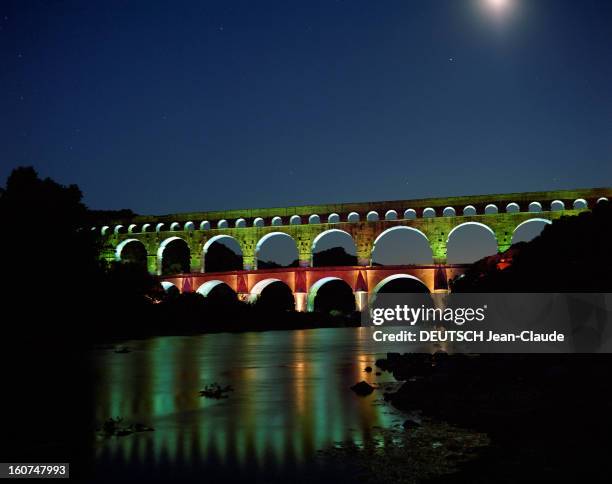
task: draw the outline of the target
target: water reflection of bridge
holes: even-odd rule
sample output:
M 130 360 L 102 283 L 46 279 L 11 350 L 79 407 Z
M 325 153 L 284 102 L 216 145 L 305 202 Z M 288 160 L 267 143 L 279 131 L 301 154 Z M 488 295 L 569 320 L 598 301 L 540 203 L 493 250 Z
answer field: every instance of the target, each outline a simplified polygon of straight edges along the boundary
M 105 350 L 97 352 L 96 418 L 101 421 L 111 416 L 122 416 L 126 423 L 143 422 L 157 430 L 101 442 L 97 449 L 98 462 L 107 470 L 121 475 L 130 469 L 138 476 L 159 471 L 160 467 L 224 467 L 238 473 L 255 468 L 281 469 L 298 465 L 313 457 L 318 450 L 342 441 L 360 442 L 374 434 L 379 429 L 401 424 L 402 420 L 390 407 L 380 405 L 382 391 L 361 399 L 350 392 L 349 386 L 363 379 L 373 382 L 394 381 L 390 375 L 377 376 L 362 370 L 375 362 L 375 354 L 393 350 L 393 345 L 373 344 L 366 328 L 324 328 L 326 329 L 262 332 L 235 334 L 223 333 L 189 337 L 163 337 L 127 343 L 133 351 L 127 355 Z M 198 391 L 204 384 L 215 381 L 234 386 L 235 390 L 228 399 L 219 401 L 200 398 Z
M 391 283 L 400 281 L 411 283 L 415 289 L 431 292 L 447 292 L 449 280 L 463 273 L 467 265 L 413 265 L 411 266 L 373 266 L 309 267 L 266 269 L 251 271 L 237 271 L 214 273 L 194 273 L 175 275 L 164 277 L 162 284 L 167 291 L 175 287 L 181 292 L 196 292 L 206 297 L 220 285 L 227 285 L 241 300 L 255 301 L 270 285 L 281 283 L 289 288 L 294 297 L 296 311 L 313 311 L 314 301 L 320 288 L 332 281 L 341 281 L 350 288 L 355 296 L 355 303 L 357 310 L 363 309 L 369 300 Z

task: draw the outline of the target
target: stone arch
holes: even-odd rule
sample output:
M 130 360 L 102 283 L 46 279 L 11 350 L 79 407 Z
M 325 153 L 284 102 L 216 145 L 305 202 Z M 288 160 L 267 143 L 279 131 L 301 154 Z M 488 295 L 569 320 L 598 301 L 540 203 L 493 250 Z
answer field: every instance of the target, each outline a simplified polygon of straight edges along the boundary
M 356 212 L 350 212 L 347 217 L 347 222 L 352 223 L 356 223 L 360 221 L 360 217 L 358 213 Z
M 413 209 L 406 209 L 404 212 L 404 219 L 412 220 L 417 218 L 417 214 L 415 210 Z
M 443 212 L 443 216 L 446 217 L 452 217 L 456 216 L 456 210 L 452 207 L 449 206 L 449 207 L 444 208 Z
M 506 212 L 509 213 L 516 213 L 520 212 L 520 207 L 517 203 L 513 202 L 511 202 L 506 205 Z
M 170 231 L 179 231 L 180 229 L 180 223 L 178 222 L 173 222 L 170 226 Z
M 270 311 L 274 312 L 295 311 L 295 296 L 288 284 L 280 279 L 274 278 L 269 278 L 258 282 L 253 287 L 248 297 L 249 302 L 253 303 L 257 302 L 258 305 L 263 308 L 266 313 Z
M 315 214 L 313 214 L 309 216 L 308 223 L 311 224 L 320 224 L 321 222 L 319 215 Z
M 227 229 L 229 226 L 228 222 L 226 219 L 222 219 L 217 222 L 217 228 L 220 229 Z
M 528 211 L 532 213 L 537 213 L 542 211 L 542 206 L 540 202 L 534 201 L 530 203 L 528 207 Z
M 254 219 L 253 224 L 254 227 L 264 227 L 265 225 L 264 219 L 260 217 L 258 217 Z
M 588 204 L 586 200 L 582 198 L 577 198 L 573 203 L 573 208 L 576 210 L 584 209 L 588 208 Z
M 228 284 L 223 281 L 219 280 L 211 280 L 206 282 L 199 286 L 195 292 L 207 298 L 211 292 L 217 287 L 223 285 L 227 287 L 230 290 L 235 293 L 235 292 Z
M 123 233 L 124 226 L 120 224 L 115 226 L 113 231 L 115 235 L 122 233 Z
M 191 231 L 195 230 L 195 224 L 191 221 L 187 221 L 186 223 L 185 221 L 184 228 L 183 226 L 184 231 Z
M 155 230 L 158 234 L 159 233 L 164 229 L 164 223 L 161 223 L 161 222 L 156 225 Z
M 294 250 L 295 259 L 298 259 L 298 251 L 297 244 L 294 238 L 290 235 L 284 232 L 270 232 L 259 239 L 256 245 L 255 250 L 255 260 L 256 268 L 262 268 L 259 267 L 260 257 L 260 253 L 262 248 L 267 241 L 275 237 L 279 237 L 283 238 L 288 239 L 292 242 Z M 289 261 L 289 263 L 283 266 L 288 266 L 294 261 Z M 279 261 L 271 261 L 277 263 Z
M 419 245 L 424 244 L 417 249 L 423 249 L 422 261 L 420 257 L 418 261 L 404 262 L 399 263 L 398 265 L 402 265 L 424 263 L 431 264 L 433 261 L 433 254 L 428 237 L 421 231 L 415 227 L 399 225 L 385 230 L 377 236 L 373 243 L 371 257 L 372 263 L 376 257 L 376 252 L 377 246 L 380 251 L 381 243 L 386 236 L 392 234 L 396 234 L 403 232 L 417 235 L 417 239 Z
M 477 215 L 477 211 L 475 207 L 472 205 L 468 205 L 464 207 L 462 212 L 463 216 L 473 216 Z
M 277 282 L 285 283 L 281 280 L 276 278 L 270 278 L 258 281 L 252 288 L 250 292 L 250 296 L 258 296 L 270 285 Z
M 379 281 L 377 285 L 373 288 L 370 299 L 370 306 L 374 305 L 374 303 L 379 292 L 385 285 L 393 281 L 403 279 L 413 281 L 418 284 L 422 286 L 424 290 L 423 292 L 427 291 L 427 294 L 431 292 L 426 283 L 417 277 L 409 274 L 393 274 Z
M 339 223 L 340 222 L 340 218 L 339 214 L 335 213 L 330 213 L 332 214 L 329 214 L 327 221 L 331 224 Z
M 377 212 L 375 211 L 369 211 L 366 216 L 366 220 L 369 222 L 375 222 L 379 220 L 379 216 Z
M 345 285 L 351 292 L 353 291 L 350 285 L 343 279 L 338 277 L 328 276 L 329 277 L 324 277 L 316 281 L 310 288 L 308 292 L 307 301 L 307 312 L 314 312 L 316 307 L 316 299 L 320 289 L 325 285 L 333 281 L 337 281 Z M 353 297 L 353 304 L 354 302 L 354 295 Z
M 171 282 L 167 281 L 162 281 L 161 284 L 162 288 L 166 294 L 171 294 L 178 295 L 180 292 L 177 286 Z
M 435 209 L 431 207 L 428 207 L 423 210 L 423 218 L 432 218 L 436 217 L 436 213 Z
M 550 207 L 550 211 L 560 211 L 565 210 L 565 205 L 563 201 L 559 200 L 555 200 L 551 202 Z
M 488 215 L 489 214 L 497 214 L 499 211 L 497 205 L 493 204 L 487 204 L 485 207 L 484 213 Z
M 447 259 L 448 263 L 471 263 L 483 257 L 494 254 L 498 252 L 498 241 L 494 231 L 489 226 L 479 222 L 468 221 L 456 226 L 448 233 L 446 242 L 447 248 Z M 465 229 L 469 227 L 478 227 L 478 230 L 484 230 L 489 240 L 478 237 L 477 241 L 473 240 L 468 244 L 461 238 L 465 238 Z M 452 238 L 460 235 L 459 244 L 463 244 L 463 247 L 454 248 L 458 240 Z M 474 239 L 474 235 L 471 235 L 472 239 Z M 455 251 L 460 252 L 455 255 Z M 460 250 L 463 249 L 463 254 Z
M 160 275 L 180 272 L 182 273 L 189 272 L 190 258 L 190 251 L 188 243 L 180 237 L 172 236 L 162 241 L 157 251 L 158 266 Z M 164 253 L 170 245 L 177 247 L 175 256 L 176 260 L 172 260 L 170 261 L 164 258 Z M 178 249 L 178 244 L 182 245 L 182 249 Z
M 238 270 L 242 269 L 243 258 L 242 247 L 237 239 L 229 235 L 221 234 L 212 237 L 205 242 L 202 249 L 202 259 L 204 263 L 205 272 L 217 272 L 231 270 Z M 214 260 L 207 260 L 207 256 L 211 247 L 214 243 L 218 243 L 224 247 L 215 249 L 215 251 L 220 250 L 226 255 L 232 258 L 228 261 L 222 261 L 236 266 L 231 269 L 226 269 L 221 267 L 220 261 Z M 241 253 L 238 254 L 221 241 L 231 242 L 239 251 Z M 228 251 L 233 252 L 237 257 L 234 261 L 233 256 Z
M 246 226 L 246 221 L 244 218 L 240 218 L 235 221 L 235 227 L 238 228 L 245 228 Z
M 397 220 L 398 218 L 398 216 L 397 211 L 393 210 L 388 210 L 385 214 L 385 220 Z
M 110 229 L 110 227 L 108 226 L 103 226 L 100 232 L 102 236 L 107 235 Z
M 211 229 L 211 225 L 209 221 L 205 220 L 200 223 L 200 230 L 209 230 Z
M 150 223 L 146 223 L 142 225 L 141 231 L 144 233 L 148 232 L 151 228 L 151 224 Z
M 352 254 L 356 254 L 356 244 L 351 234 L 343 230 L 337 229 L 329 229 L 318 234 L 314 239 L 311 246 L 311 260 L 313 266 L 325 266 L 329 265 L 325 261 L 321 261 L 321 256 L 316 255 L 322 250 L 317 251 L 317 247 L 320 241 L 325 237 L 331 234 L 339 234 L 347 243 L 343 245 L 341 244 L 335 245 L 323 250 L 330 251 L 338 247 L 342 247 L 349 257 L 355 258 L 355 265 L 356 263 L 356 257 Z M 348 264 L 348 262 L 343 265 L 353 265 L 353 263 Z M 351 243 L 348 243 L 349 239 Z
M 302 223 L 301 217 L 300 216 L 296 214 L 291 216 L 289 221 L 290 225 L 301 225 Z
M 350 238 L 354 245 L 356 245 L 352 236 L 349 232 L 339 229 L 328 229 L 318 234 L 314 239 L 312 243 L 311 250 L 314 253 L 315 250 L 318 242 L 325 236 L 331 233 L 340 233 L 344 234 Z
M 278 216 L 276 216 L 272 218 L 271 223 L 272 226 L 281 226 L 283 225 L 282 218 Z
M 517 225 L 513 231 L 512 239 L 511 243 L 513 244 L 519 242 L 532 240 L 536 236 L 544 229 L 546 225 L 552 224 L 552 221 L 547 219 L 541 218 L 532 218 L 524 221 Z M 541 226 L 540 230 L 532 230 L 524 231 L 523 229 L 528 228 L 533 229 L 529 225 L 534 226 L 536 223 Z
M 607 202 L 609 201 L 608 198 L 604 197 L 600 197 L 597 201 L 596 203 L 598 204 L 603 202 Z
M 144 266 L 145 268 L 147 265 L 147 253 L 145 245 L 141 241 L 137 239 L 131 238 L 133 239 L 126 239 L 122 241 L 116 246 L 115 253 L 115 260 L 122 262 L 129 262 Z M 124 253 L 124 249 L 128 248 L 131 244 L 140 246 L 136 253 L 131 256 Z M 129 252 L 129 249 L 125 251 L 125 252 Z
M 135 224 L 130 224 L 128 227 L 128 233 L 130 234 L 134 233 L 135 229 L 137 229 L 137 225 Z

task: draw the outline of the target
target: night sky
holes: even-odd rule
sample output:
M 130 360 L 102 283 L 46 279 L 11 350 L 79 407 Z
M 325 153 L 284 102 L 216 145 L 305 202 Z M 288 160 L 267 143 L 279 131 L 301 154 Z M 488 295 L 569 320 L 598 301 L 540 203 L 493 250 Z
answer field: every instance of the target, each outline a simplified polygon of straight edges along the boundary
M 4 179 L 16 165 L 34 165 L 41 175 L 81 186 L 88 206 L 101 209 L 131 208 L 139 214 L 390 199 L 612 185 L 612 1 L 538 0 L 306 1 L 82 2 L 18 0 L 0 3 L 0 178 Z

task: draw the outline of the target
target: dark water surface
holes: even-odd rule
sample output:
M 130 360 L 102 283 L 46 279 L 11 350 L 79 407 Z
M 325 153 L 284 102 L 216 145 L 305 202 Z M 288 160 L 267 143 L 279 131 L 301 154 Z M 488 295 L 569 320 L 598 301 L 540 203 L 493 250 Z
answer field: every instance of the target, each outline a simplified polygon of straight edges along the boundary
M 361 380 L 392 385 L 393 378 L 387 374 L 364 373 L 364 369 L 387 351 L 397 351 L 397 345 L 373 344 L 367 328 L 327 328 L 323 329 L 259 332 L 236 334 L 225 333 L 183 337 L 161 337 L 124 343 L 133 351 L 121 355 L 107 348 L 95 351 L 96 379 L 95 401 L 98 424 L 110 417 L 122 417 L 127 424 L 138 422 L 154 427 L 155 431 L 102 439 L 96 443 L 96 474 L 101 481 L 142 478 L 162 481 L 184 477 L 201 481 L 211 478 L 232 481 L 261 477 L 265 480 L 285 480 L 289 474 L 298 480 L 310 480 L 326 472 L 318 467 L 317 451 L 340 441 L 360 442 L 383 428 L 399 426 L 403 420 L 398 412 L 383 402 L 380 389 L 367 397 L 357 397 L 348 387 Z M 234 386 L 227 399 L 214 400 L 201 397 L 198 391 L 211 382 Z

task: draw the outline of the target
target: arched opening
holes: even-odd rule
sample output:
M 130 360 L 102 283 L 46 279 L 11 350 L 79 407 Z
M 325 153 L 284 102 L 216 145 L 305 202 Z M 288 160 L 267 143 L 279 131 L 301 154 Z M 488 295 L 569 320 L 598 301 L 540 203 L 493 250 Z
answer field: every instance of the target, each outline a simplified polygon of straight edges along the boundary
M 168 281 L 162 281 L 161 284 L 163 290 L 167 295 L 175 297 L 179 295 L 180 293 L 178 287 L 174 284 Z
M 148 232 L 151 230 L 151 224 L 147 223 L 146 223 L 142 226 L 141 230 L 143 233 Z
M 351 212 L 347 217 L 347 221 L 350 223 L 355 223 L 359 222 L 360 218 L 359 214 L 355 212 Z
M 406 274 L 394 274 L 380 281 L 373 290 L 373 294 L 386 293 L 418 293 L 429 294 L 430 292 L 428 288 L 424 282 L 418 278 L 414 276 Z
M 163 223 L 158 223 L 156 226 L 155 231 L 158 233 L 163 232 L 161 231 L 165 230 L 165 224 Z
M 284 223 L 282 223 L 282 218 L 278 216 L 274 216 L 271 221 L 271 225 L 276 226 L 280 226 Z
M 433 261 L 433 254 L 430 246 L 429 241 L 424 233 L 414 227 L 402 226 L 397 226 L 386 230 L 379 235 L 374 241 L 372 253 L 372 265 L 399 265 L 422 264 L 431 264 Z
M 136 239 L 127 239 L 117 245 L 115 253 L 115 259 L 120 262 L 132 264 L 145 268 L 147 267 L 147 252 L 143 243 Z
M 161 243 L 157 253 L 159 266 L 161 269 L 161 275 L 184 273 L 190 272 L 190 250 L 186 241 L 178 237 L 170 237 Z
M 229 225 L 227 220 L 223 219 L 222 219 L 217 222 L 217 228 L 220 229 L 224 229 L 228 228 Z
M 265 225 L 264 219 L 260 217 L 258 217 L 254 219 L 253 224 L 254 227 L 264 227 Z
M 114 234 L 118 234 L 125 233 L 125 229 L 123 225 L 116 225 L 114 229 Z
M 414 301 L 410 301 L 416 306 L 422 304 L 429 305 L 433 302 L 429 296 L 430 292 L 425 283 L 418 278 L 414 276 L 406 274 L 394 274 L 382 280 L 374 287 L 370 301 L 370 306 L 375 308 L 377 299 L 384 307 L 384 299 L 382 302 L 378 297 L 379 294 L 414 294 L 421 295 Z M 421 296 L 426 294 L 426 298 Z
M 180 229 L 180 223 L 178 222 L 173 222 L 170 226 L 170 231 L 179 231 Z
M 338 223 L 340 222 L 340 218 L 339 214 L 335 213 L 333 213 L 328 216 L 328 223 Z
M 597 200 L 597 202 L 598 204 L 604 202 L 608 202 L 608 198 L 604 197 L 602 197 Z
M 416 211 L 413 209 L 406 209 L 404 212 L 404 219 L 410 219 L 408 220 L 416 219 L 417 217 Z
M 451 264 L 461 264 L 472 263 L 484 257 L 498 253 L 498 246 L 496 237 L 492 229 L 484 224 L 476 222 L 466 222 L 450 230 L 448 235 L 447 244 L 447 262 Z
M 426 218 L 432 218 L 436 217 L 436 212 L 434 208 L 428 207 L 423 210 L 423 217 Z
M 210 222 L 205 220 L 200 223 L 200 230 L 209 230 L 211 229 L 211 225 Z
M 261 269 L 287 267 L 298 267 L 298 252 L 295 240 L 288 234 L 281 232 L 273 232 L 265 235 L 258 241 L 255 249 L 256 265 L 257 269 Z
M 290 217 L 290 225 L 299 225 L 302 223 L 301 218 L 299 215 L 294 215 Z
M 550 209 L 552 211 L 561 211 L 565 209 L 565 205 L 563 201 L 559 200 L 554 200 L 556 201 L 551 202 Z
M 512 244 L 520 242 L 527 242 L 533 239 L 539 235 L 547 225 L 553 223 L 549 220 L 541 218 L 533 218 L 520 223 L 514 230 L 512 238 Z
M 452 207 L 445 207 L 443 211 L 443 216 L 446 217 L 454 217 L 456 214 L 456 212 L 454 208 Z
M 193 222 L 191 221 L 187 221 L 184 225 L 184 230 L 187 231 L 191 231 L 195 230 L 195 226 Z
M 222 303 L 231 303 L 236 301 L 237 296 L 233 289 L 224 282 L 219 280 L 212 280 L 206 282 L 199 287 L 196 292 L 211 301 Z
M 110 227 L 108 226 L 103 226 L 101 229 L 100 233 L 104 236 L 108 234 L 110 230 Z
M 230 236 L 226 235 L 217 235 L 208 240 L 205 244 L 203 249 L 204 267 L 206 272 L 220 272 L 242 270 L 243 266 L 242 250 L 237 240 Z
M 528 211 L 532 213 L 542 212 L 542 206 L 540 202 L 534 201 L 529 204 Z
M 346 266 L 357 265 L 356 249 L 355 244 L 350 234 L 342 230 L 336 229 L 330 229 L 320 234 L 314 239 L 312 247 L 312 263 L 313 267 Z
M 469 206 L 464 207 L 463 212 L 463 216 L 474 216 L 478 213 L 477 212 L 476 208 L 472 205 L 467 205 Z
M 309 225 L 310 224 L 319 224 L 321 223 L 319 215 L 315 214 L 311 214 L 308 220 Z
M 244 218 L 240 218 L 235 221 L 235 227 L 238 228 L 245 228 L 246 226 L 246 221 Z
M 137 228 L 137 225 L 135 224 L 130 224 L 128 227 L 128 233 L 131 233 L 129 234 L 136 232 Z
M 371 211 L 367 213 L 366 220 L 369 222 L 374 222 L 379 220 L 379 216 L 377 212 L 375 211 Z
M 588 208 L 588 204 L 586 200 L 581 198 L 580 199 L 576 199 L 573 203 L 573 208 L 576 210 L 580 210 Z
M 497 214 L 498 212 L 498 207 L 494 204 L 490 204 L 486 205 L 484 213 L 487 214 Z
M 312 285 L 308 294 L 307 310 L 310 312 L 319 312 L 327 314 L 334 312 L 338 312 L 346 314 L 353 312 L 356 308 L 354 295 L 351 287 L 342 279 L 335 277 L 326 277 L 317 281 Z
M 267 279 L 258 282 L 252 289 L 249 298 L 251 302 L 256 303 L 258 307 L 264 309 L 266 312 L 271 311 L 290 311 L 295 309 L 295 303 L 293 294 L 291 290 L 285 283 L 278 279 Z
M 385 220 L 396 220 L 398 219 L 398 215 L 396 211 L 394 210 L 388 210 L 385 214 Z
M 517 203 L 513 202 L 509 203 L 508 203 L 506 207 L 506 212 L 509 213 L 516 213 L 520 212 L 520 207 Z

